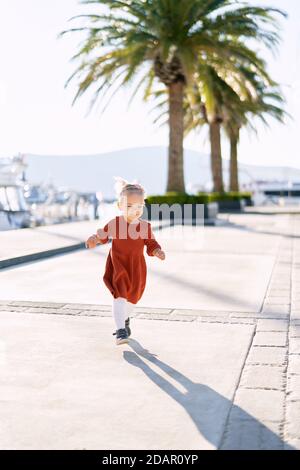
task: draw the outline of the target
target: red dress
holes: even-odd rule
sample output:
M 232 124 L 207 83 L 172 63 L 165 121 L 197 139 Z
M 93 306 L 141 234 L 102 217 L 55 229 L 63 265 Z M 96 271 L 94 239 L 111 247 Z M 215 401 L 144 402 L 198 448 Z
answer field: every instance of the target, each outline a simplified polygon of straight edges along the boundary
M 140 218 L 138 223 L 130 223 L 122 216 L 117 216 L 106 223 L 102 229 L 97 230 L 98 240 L 102 243 L 107 243 L 109 238 L 112 238 L 112 244 L 106 261 L 105 272 L 103 276 L 103 280 L 105 284 L 110 291 L 114 298 L 123 297 L 133 304 L 137 303 L 145 290 L 147 270 L 144 254 L 144 247 L 146 244 L 146 251 L 149 256 L 153 256 L 154 249 L 162 247 L 156 240 L 152 231 L 151 223 Z

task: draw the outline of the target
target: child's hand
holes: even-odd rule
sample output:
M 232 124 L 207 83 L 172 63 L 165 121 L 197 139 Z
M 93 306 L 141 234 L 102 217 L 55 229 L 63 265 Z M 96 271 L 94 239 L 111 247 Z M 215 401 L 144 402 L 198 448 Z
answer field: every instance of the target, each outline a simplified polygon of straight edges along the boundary
M 98 241 L 97 235 L 93 235 L 91 236 L 86 240 L 85 244 L 86 248 L 93 248 L 97 245 Z
M 158 248 L 157 248 L 153 251 L 153 255 L 157 257 L 162 260 L 166 259 L 165 258 L 165 252 L 162 250 Z

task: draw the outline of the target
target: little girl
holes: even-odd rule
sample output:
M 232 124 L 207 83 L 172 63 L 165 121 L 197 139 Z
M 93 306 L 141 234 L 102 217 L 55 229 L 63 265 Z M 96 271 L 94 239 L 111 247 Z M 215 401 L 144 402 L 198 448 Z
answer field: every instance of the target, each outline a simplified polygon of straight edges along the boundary
M 117 182 L 115 186 L 117 194 L 117 206 L 122 214 L 111 219 L 103 228 L 97 230 L 97 233 L 89 237 L 85 244 L 87 248 L 93 248 L 98 244 L 104 244 L 112 237 L 112 245 L 107 258 L 103 280 L 113 297 L 112 311 L 116 325 L 116 344 L 127 343 L 131 332 L 129 325 L 130 316 L 136 303 L 140 300 L 145 289 L 147 270 L 144 254 L 144 246 L 146 246 L 146 251 L 149 256 L 155 256 L 162 260 L 166 259 L 160 245 L 155 239 L 150 222 L 140 218 L 143 212 L 145 195 L 145 189 L 138 183 L 130 183 L 122 178 L 116 177 Z

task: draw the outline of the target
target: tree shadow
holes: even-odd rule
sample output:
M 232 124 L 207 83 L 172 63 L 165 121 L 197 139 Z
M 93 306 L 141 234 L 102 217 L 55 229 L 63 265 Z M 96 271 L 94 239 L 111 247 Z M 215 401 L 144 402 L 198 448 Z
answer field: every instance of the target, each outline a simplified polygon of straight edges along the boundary
M 293 239 L 297 239 L 300 238 L 300 236 L 295 234 L 269 230 L 263 230 L 244 224 L 231 221 L 227 220 L 226 224 L 222 225 L 222 228 L 228 228 L 240 230 L 258 234 L 270 235 L 275 236 L 281 236 L 285 238 Z
M 200 219 L 196 221 L 198 222 L 194 221 L 185 220 L 183 225 L 181 221 L 174 221 L 174 223 L 165 224 L 163 228 L 179 225 L 192 226 L 197 227 L 213 226 L 217 228 L 223 228 L 227 229 L 229 228 L 249 232 L 259 234 L 278 236 L 281 236 L 285 238 L 297 239 L 300 238 L 300 235 L 292 233 L 288 233 L 272 230 L 264 230 L 256 228 L 252 226 L 227 219 L 226 222 L 219 225 L 212 223 L 205 223 L 205 219 Z M 239 213 L 242 215 L 249 215 L 246 213 Z M 231 213 L 228 215 L 234 215 L 239 214 Z M 159 225 L 155 230 L 160 230 Z
M 266 450 L 294 450 L 292 446 L 285 444 L 281 437 L 251 415 L 208 386 L 203 384 L 194 382 L 171 366 L 162 361 L 154 354 L 145 349 L 139 342 L 130 337 L 129 345 L 134 351 L 123 351 L 124 359 L 131 365 L 137 367 L 155 384 L 170 397 L 183 407 L 193 421 L 201 435 L 217 449 L 228 450 L 253 450 L 257 449 Z M 157 366 L 186 390 L 185 394 L 179 390 L 167 380 L 152 369 L 142 358 Z

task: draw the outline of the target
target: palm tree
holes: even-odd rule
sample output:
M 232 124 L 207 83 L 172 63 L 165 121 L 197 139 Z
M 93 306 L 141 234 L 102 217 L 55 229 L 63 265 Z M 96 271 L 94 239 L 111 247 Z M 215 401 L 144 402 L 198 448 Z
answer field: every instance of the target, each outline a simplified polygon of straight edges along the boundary
M 230 176 L 229 187 L 230 191 L 239 191 L 238 172 L 238 146 L 241 128 L 246 126 L 257 133 L 254 123 L 255 118 L 260 120 L 267 126 L 269 125 L 267 117 L 272 117 L 283 124 L 285 116 L 290 116 L 283 108 L 285 101 L 282 95 L 278 84 L 274 81 L 270 81 L 267 87 L 264 82 L 258 80 L 254 73 L 248 70 L 248 76 L 254 85 L 255 89 L 255 95 L 252 100 L 248 99 L 241 101 L 228 96 L 228 103 L 224 115 L 223 127 L 228 137 L 230 144 Z
M 83 0 L 79 3 L 105 5 L 110 8 L 107 13 L 78 15 L 72 18 L 86 18 L 89 22 L 88 26 L 73 28 L 60 32 L 59 37 L 68 32 L 87 31 L 88 35 L 79 51 L 71 59 L 81 59 L 81 63 L 65 84 L 66 87 L 73 77 L 78 76 L 80 83 L 72 104 L 93 84 L 99 84 L 91 104 L 91 108 L 102 91 L 104 93 L 116 86 L 115 91 L 143 73 L 137 89 L 143 84 L 146 88 L 146 95 L 156 78 L 164 84 L 168 93 L 169 121 L 169 146 L 167 191 L 185 191 L 183 161 L 184 118 L 184 89 L 194 82 L 199 61 L 219 60 L 230 67 L 233 58 L 243 58 L 246 51 L 249 60 L 249 51 L 237 44 L 235 40 L 240 37 L 258 39 L 271 46 L 279 40 L 274 13 L 284 14 L 280 9 L 253 7 L 230 0 L 180 0 L 176 1 L 164 0 Z
M 238 191 L 237 147 L 241 126 L 247 126 L 255 130 L 251 119 L 256 115 L 266 124 L 265 114 L 269 114 L 281 121 L 285 114 L 281 106 L 284 101 L 279 91 L 278 85 L 272 80 L 264 69 L 265 65 L 257 56 L 256 61 L 256 70 L 251 63 L 249 70 L 245 65 L 235 64 L 235 68 L 231 70 L 230 75 L 215 64 L 215 68 L 208 64 L 199 66 L 199 74 L 198 81 L 185 95 L 184 103 L 185 117 L 185 135 L 192 130 L 208 125 L 209 129 L 211 149 L 211 168 L 214 185 L 214 191 L 224 191 L 221 150 L 221 125 L 223 126 L 230 141 L 231 154 L 230 163 L 230 189 Z M 164 90 L 156 90 L 153 94 L 155 98 L 160 100 L 154 109 L 162 109 L 163 111 L 153 122 L 159 121 L 166 113 L 166 102 Z
M 245 102 L 250 103 L 256 98 L 255 82 L 250 80 L 250 73 L 246 74 L 247 68 L 243 57 L 243 67 L 237 60 L 232 64 L 231 71 L 224 67 L 222 63 L 206 64 L 199 64 L 197 81 L 187 95 L 187 107 L 185 123 L 186 133 L 204 124 L 209 125 L 209 132 L 211 151 L 211 170 L 213 182 L 213 190 L 219 192 L 224 192 L 222 164 L 221 139 L 221 128 L 224 123 L 226 117 L 228 124 L 228 116 L 232 116 L 231 123 L 233 125 L 233 118 L 238 112 L 242 113 L 249 109 L 250 104 L 246 109 Z M 252 75 L 255 76 L 255 74 L 267 83 L 271 83 L 271 79 L 265 70 L 265 63 L 256 54 L 247 65 L 253 69 Z M 234 131 L 232 128 L 231 137 Z
M 261 87 L 260 82 L 265 84 L 264 89 L 275 85 L 266 70 L 266 63 L 255 53 L 248 50 L 244 45 L 239 43 L 239 48 L 244 51 L 243 57 L 232 60 L 229 66 L 218 59 L 207 61 L 204 65 L 199 63 L 198 72 L 194 86 L 190 93 L 194 96 L 189 100 L 199 105 L 189 108 L 186 127 L 188 131 L 206 122 L 209 127 L 209 132 L 211 152 L 211 169 L 213 181 L 213 191 L 224 192 L 222 164 L 221 137 L 221 128 L 226 119 L 230 115 L 233 123 L 235 114 L 241 116 L 254 108 L 259 112 L 264 110 L 258 107 L 258 97 Z M 237 126 L 231 126 L 231 136 L 232 142 L 236 137 Z M 196 113 L 196 117 L 192 117 Z

